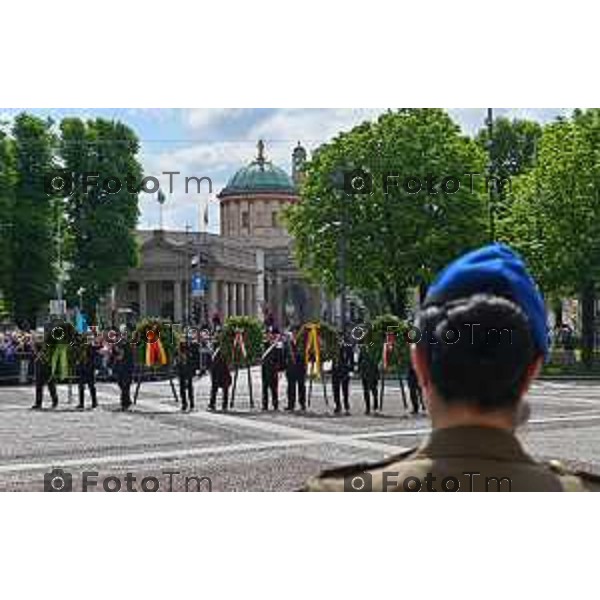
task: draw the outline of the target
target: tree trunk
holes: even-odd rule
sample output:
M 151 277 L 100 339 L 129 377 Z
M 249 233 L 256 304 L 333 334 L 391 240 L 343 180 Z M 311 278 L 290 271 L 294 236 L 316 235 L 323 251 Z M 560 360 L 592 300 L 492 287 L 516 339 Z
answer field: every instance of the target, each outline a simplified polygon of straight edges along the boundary
M 594 283 L 590 282 L 586 282 L 583 286 L 581 292 L 582 318 L 582 337 L 581 342 L 582 356 L 582 360 L 586 368 L 591 368 L 593 362 L 594 352 L 594 319 L 595 297 L 595 290 Z

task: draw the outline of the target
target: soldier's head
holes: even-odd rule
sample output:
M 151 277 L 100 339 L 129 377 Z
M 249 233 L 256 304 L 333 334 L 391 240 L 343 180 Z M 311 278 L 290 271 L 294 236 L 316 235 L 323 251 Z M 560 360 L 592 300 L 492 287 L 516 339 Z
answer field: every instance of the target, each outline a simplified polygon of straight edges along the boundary
M 510 427 L 517 425 L 523 413 L 521 400 L 539 371 L 548 347 L 546 315 L 544 303 L 536 285 L 519 256 L 505 245 L 492 244 L 463 256 L 446 268 L 432 285 L 415 321 L 416 328 L 410 337 L 420 339 L 413 347 L 413 363 L 435 426 L 449 426 L 455 424 L 487 424 Z

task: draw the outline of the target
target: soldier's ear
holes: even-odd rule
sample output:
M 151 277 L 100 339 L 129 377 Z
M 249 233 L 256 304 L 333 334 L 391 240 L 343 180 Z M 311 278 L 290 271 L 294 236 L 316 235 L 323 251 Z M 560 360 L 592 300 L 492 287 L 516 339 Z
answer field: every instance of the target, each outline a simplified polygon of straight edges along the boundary
M 520 399 L 526 394 L 534 380 L 536 379 L 541 371 L 543 365 L 544 359 L 542 355 L 536 357 L 532 363 L 527 367 L 527 371 L 526 376 L 523 381 L 520 392 Z

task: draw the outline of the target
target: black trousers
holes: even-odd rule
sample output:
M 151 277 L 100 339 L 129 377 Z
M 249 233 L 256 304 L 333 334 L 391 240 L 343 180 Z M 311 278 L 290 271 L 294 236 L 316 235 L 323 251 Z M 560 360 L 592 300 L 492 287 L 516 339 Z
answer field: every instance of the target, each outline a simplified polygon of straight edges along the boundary
M 291 372 L 286 373 L 287 381 L 287 390 L 288 410 L 294 410 L 296 403 L 296 399 L 298 399 L 299 404 L 302 409 L 306 409 L 306 388 L 305 375 Z
M 215 383 L 212 383 L 210 396 L 209 403 L 209 408 L 213 409 L 216 408 L 216 399 L 218 390 L 220 386 Z M 222 388 L 223 390 L 223 397 L 222 406 L 225 411 L 228 407 L 228 396 L 229 386 L 226 386 Z
M 128 376 L 118 376 L 117 380 L 121 393 L 121 408 L 126 409 L 130 407 L 132 403 L 130 392 L 131 390 L 132 377 Z
M 88 386 L 92 403 L 92 407 L 95 408 L 97 405 L 97 396 L 96 391 L 95 380 L 92 376 L 91 378 L 80 378 L 78 382 L 79 403 L 79 407 L 83 407 L 84 405 L 85 387 Z
M 413 413 L 418 413 L 420 406 L 424 408 L 421 389 L 417 382 L 409 378 L 408 381 L 410 398 L 413 410 Z
M 370 382 L 364 379 L 363 378 L 362 382 L 364 402 L 365 402 L 365 412 L 369 413 L 371 409 L 370 398 L 372 394 L 373 402 L 373 409 L 378 411 L 378 382 Z
M 278 373 L 275 371 L 271 373 L 267 372 L 263 372 L 262 381 L 262 405 L 264 410 L 268 409 L 269 401 L 269 394 L 271 397 L 273 409 L 278 410 Z
M 194 398 L 193 377 L 179 377 L 179 387 L 182 405 L 183 409 L 187 408 L 188 400 L 190 408 L 194 408 Z
M 343 400 L 344 408 L 346 411 L 350 411 L 349 398 L 349 385 L 350 381 L 348 376 L 338 376 L 334 374 L 332 377 L 332 384 L 335 407 L 335 411 L 337 412 L 341 411 L 340 392 Z
M 58 406 L 58 396 L 55 382 L 52 377 L 37 376 L 35 383 L 35 407 L 41 408 L 43 402 L 44 388 L 47 384 L 53 407 Z

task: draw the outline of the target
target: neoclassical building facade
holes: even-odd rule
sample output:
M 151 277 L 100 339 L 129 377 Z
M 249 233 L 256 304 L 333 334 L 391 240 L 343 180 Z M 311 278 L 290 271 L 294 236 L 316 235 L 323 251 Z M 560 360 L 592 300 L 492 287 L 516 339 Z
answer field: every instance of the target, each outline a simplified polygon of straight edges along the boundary
M 112 310 L 136 318 L 143 316 L 158 316 L 178 322 L 197 322 L 210 321 L 216 313 L 223 319 L 233 315 L 249 315 L 261 318 L 270 314 L 279 326 L 330 315 L 333 308 L 318 286 L 309 285 L 296 267 L 293 258 L 293 241 L 280 220 L 281 211 L 290 203 L 299 202 L 298 187 L 302 167 L 307 155 L 300 143 L 292 152 L 291 176 L 266 159 L 264 143 L 259 140 L 257 158 L 236 172 L 217 196 L 220 204 L 220 234 L 158 230 L 138 230 L 140 260 L 138 267 L 130 270 L 125 280 L 117 286 L 112 301 Z M 192 284 L 202 279 L 201 290 Z

